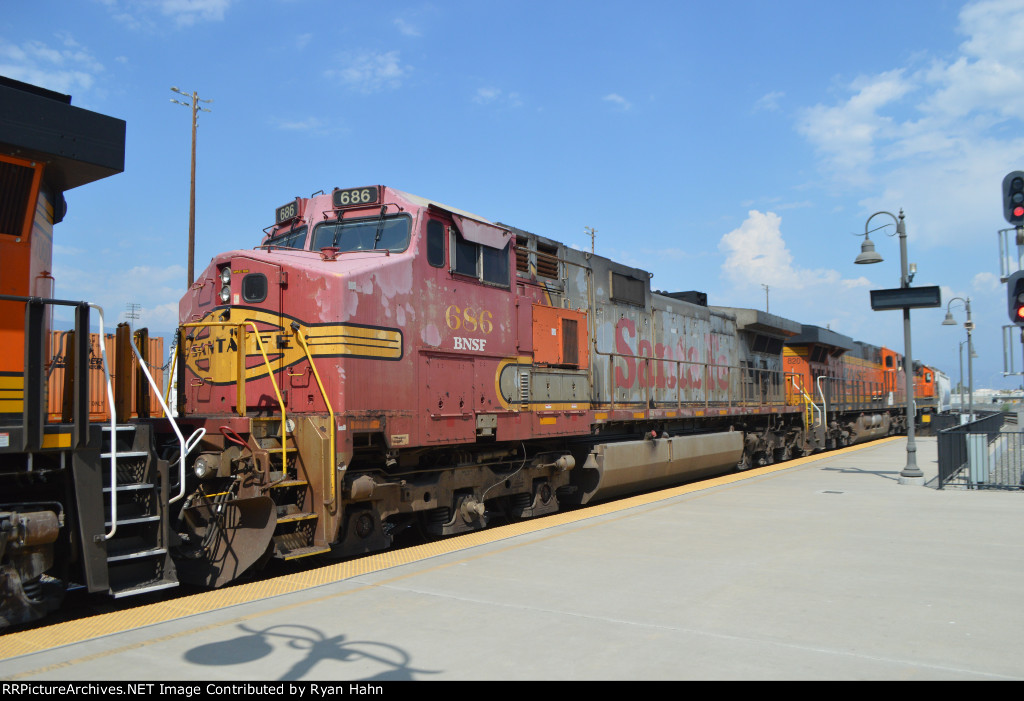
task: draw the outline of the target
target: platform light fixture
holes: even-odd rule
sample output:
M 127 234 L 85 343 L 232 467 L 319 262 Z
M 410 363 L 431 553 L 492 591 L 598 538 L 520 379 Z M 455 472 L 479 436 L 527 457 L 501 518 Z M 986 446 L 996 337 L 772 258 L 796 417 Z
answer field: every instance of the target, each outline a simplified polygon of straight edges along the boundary
M 951 312 L 951 305 L 958 300 L 964 304 L 966 312 L 967 319 L 964 325 L 967 334 L 968 360 L 968 389 L 969 407 L 968 414 L 973 418 L 973 358 L 977 357 L 973 350 L 972 337 L 972 333 L 974 326 L 971 316 L 970 298 L 954 297 L 947 304 L 947 313 L 941 325 L 956 326 L 957 322 Z M 962 355 L 961 358 L 961 389 L 963 376 L 962 367 Z M 962 391 L 961 393 L 961 413 L 963 410 Z
M 906 392 L 907 458 L 906 464 L 899 476 L 899 484 L 924 485 L 924 476 L 916 461 L 915 422 L 916 418 L 913 393 L 913 362 L 910 321 L 910 307 L 905 305 L 902 309 L 903 314 L 905 349 L 904 367 Z M 896 234 L 900 241 L 901 269 L 900 288 L 909 288 L 917 267 L 912 270 L 908 266 L 907 255 L 906 232 L 902 208 L 898 216 L 886 211 L 879 211 L 867 218 L 861 252 L 854 261 L 857 264 L 869 264 L 881 262 L 883 258 L 875 251 L 874 244 L 870 240 L 869 235 L 873 230 L 869 229 L 870 223 L 877 215 L 887 215 L 896 222 Z M 883 229 L 887 224 L 874 230 Z

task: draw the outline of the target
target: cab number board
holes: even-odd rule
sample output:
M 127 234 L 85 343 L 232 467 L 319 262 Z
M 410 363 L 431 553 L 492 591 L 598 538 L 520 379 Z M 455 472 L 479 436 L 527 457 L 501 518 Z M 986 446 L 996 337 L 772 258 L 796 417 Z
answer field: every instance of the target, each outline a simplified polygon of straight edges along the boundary
M 376 204 L 379 200 L 379 187 L 363 187 L 340 190 L 333 191 L 333 205 L 338 208 L 342 207 L 368 205 Z
M 298 201 L 294 201 L 276 209 L 276 224 L 279 225 L 292 219 L 298 215 Z

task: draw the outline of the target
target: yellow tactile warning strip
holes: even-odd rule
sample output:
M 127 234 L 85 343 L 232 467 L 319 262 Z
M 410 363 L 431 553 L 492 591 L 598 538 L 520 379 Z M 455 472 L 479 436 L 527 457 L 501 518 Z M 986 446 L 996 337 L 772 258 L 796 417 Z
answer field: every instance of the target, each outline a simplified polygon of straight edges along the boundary
M 589 507 L 471 533 L 400 550 L 385 552 L 257 582 L 244 584 L 82 619 L 0 636 L 0 659 L 6 659 L 124 631 L 346 580 L 358 576 L 494 542 L 637 507 L 794 468 L 823 459 L 900 439 L 893 437 L 801 458 L 782 463 L 639 495 Z

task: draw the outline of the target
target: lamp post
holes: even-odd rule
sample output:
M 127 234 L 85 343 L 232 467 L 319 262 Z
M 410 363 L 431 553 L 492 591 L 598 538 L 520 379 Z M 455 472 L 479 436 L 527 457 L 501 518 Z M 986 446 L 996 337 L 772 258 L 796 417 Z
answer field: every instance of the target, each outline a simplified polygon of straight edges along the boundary
M 974 325 L 971 319 L 970 298 L 953 297 L 947 304 L 947 313 L 941 325 L 950 325 L 955 326 L 957 323 L 951 313 L 950 308 L 953 302 L 958 300 L 964 303 L 967 316 L 967 320 L 964 325 L 967 334 L 968 360 L 968 374 L 969 420 L 973 420 L 973 365 L 972 360 L 975 356 L 972 343 L 972 333 Z M 962 388 L 961 387 L 961 413 L 963 409 L 962 394 Z M 961 359 L 961 386 L 963 373 L 962 366 L 962 356 Z
M 171 98 L 170 102 L 192 108 L 191 168 L 190 191 L 189 226 L 188 259 L 188 284 L 190 288 L 194 281 L 194 256 L 195 234 L 195 186 L 197 115 L 198 111 L 212 112 L 210 110 L 200 106 L 199 103 L 212 103 L 213 99 L 205 100 L 198 99 L 198 92 L 187 93 L 176 87 L 170 87 L 172 91 L 184 97 L 190 101 L 186 102 Z
M 963 370 L 963 345 L 967 342 L 962 340 L 959 344 L 959 392 L 960 398 L 959 403 L 961 414 L 963 410 L 963 381 L 964 377 Z
M 910 307 L 902 307 L 903 317 L 905 348 L 904 370 L 905 378 L 907 439 L 906 451 L 907 455 L 906 464 L 899 477 L 899 484 L 907 484 L 924 485 L 924 476 L 916 462 L 915 423 L 916 413 L 914 409 L 913 384 L 913 362 L 910 320 Z M 876 251 L 869 237 L 869 225 L 873 218 L 882 214 L 892 217 L 896 224 L 896 232 L 900 240 L 901 270 L 900 288 L 909 288 L 914 275 L 914 269 L 908 270 L 906 235 L 904 220 L 904 215 L 901 208 L 898 217 L 887 211 L 880 211 L 871 215 L 865 223 L 865 231 L 861 254 L 855 260 L 855 264 L 869 264 L 881 262 L 883 258 Z

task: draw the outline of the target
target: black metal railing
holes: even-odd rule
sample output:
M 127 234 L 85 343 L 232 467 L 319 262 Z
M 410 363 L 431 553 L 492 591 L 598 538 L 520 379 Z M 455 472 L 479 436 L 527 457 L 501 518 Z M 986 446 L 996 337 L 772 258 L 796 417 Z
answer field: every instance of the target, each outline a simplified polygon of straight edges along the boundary
M 939 470 L 938 475 L 940 489 L 948 485 L 962 486 L 974 489 L 1018 489 L 1022 487 L 1022 475 L 1024 471 L 1024 434 L 1016 431 L 1003 431 L 1005 415 L 1001 413 L 990 413 L 974 421 L 942 430 L 937 432 Z
M 41 449 L 44 437 L 45 416 L 47 407 L 45 353 L 48 324 L 46 318 L 47 307 L 68 306 L 75 308 L 75 333 L 73 347 L 74 358 L 78 359 L 71 370 L 73 382 L 73 396 L 71 412 L 73 420 L 71 443 L 74 448 L 84 448 L 89 436 L 89 411 L 88 364 L 86 360 L 89 356 L 89 331 L 90 305 L 86 302 L 6 295 L 0 295 L 0 301 L 25 302 L 25 348 L 23 378 L 23 405 L 21 425 L 12 427 L 12 432 L 20 443 L 11 440 L 11 445 L 18 445 L 21 451 L 32 452 Z

